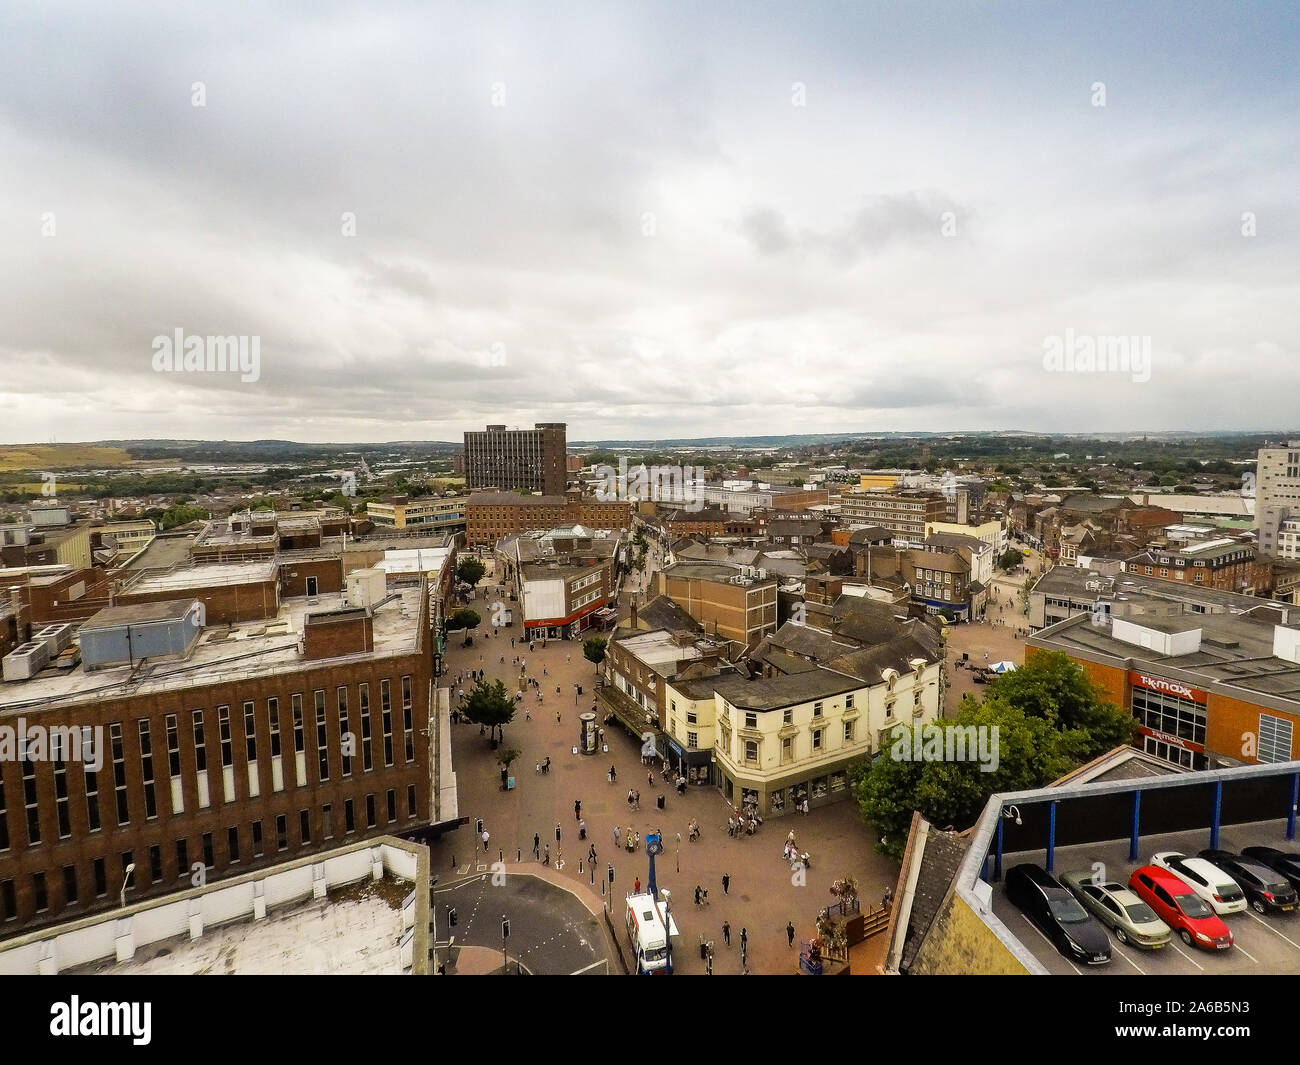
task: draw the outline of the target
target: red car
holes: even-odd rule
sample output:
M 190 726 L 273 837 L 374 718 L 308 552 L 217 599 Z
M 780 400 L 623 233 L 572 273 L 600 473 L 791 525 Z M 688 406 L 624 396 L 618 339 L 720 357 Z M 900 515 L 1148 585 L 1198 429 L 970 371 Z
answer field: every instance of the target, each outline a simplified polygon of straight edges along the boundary
M 1232 933 L 1206 902 L 1199 897 L 1190 886 L 1167 870 L 1153 865 L 1138 868 L 1130 878 L 1129 886 L 1167 924 L 1178 933 L 1185 944 L 1207 950 L 1228 950 L 1233 944 Z

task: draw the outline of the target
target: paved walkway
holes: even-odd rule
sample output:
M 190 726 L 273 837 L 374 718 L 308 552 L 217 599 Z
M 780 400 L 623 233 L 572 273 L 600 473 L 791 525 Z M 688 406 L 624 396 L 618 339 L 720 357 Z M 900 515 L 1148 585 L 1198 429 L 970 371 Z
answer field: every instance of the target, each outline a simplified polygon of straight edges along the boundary
M 446 656 L 452 680 L 458 670 L 484 668 L 488 679 L 502 678 L 513 693 L 518 685 L 517 655 L 525 658 L 527 675 L 541 681 L 543 701 L 527 686 L 528 721 L 521 710 L 505 731 L 505 744 L 523 751 L 514 768 L 516 789 L 502 792 L 496 754 L 474 724 L 453 725 L 452 739 L 462 815 L 483 820 L 490 835 L 487 854 L 474 837 L 473 826 L 446 834 L 432 849 L 433 872 L 447 880 L 499 859 L 532 861 L 534 832 L 542 850 L 550 846 L 551 876 L 569 878 L 613 899 L 615 927 L 622 928 L 622 900 L 638 878 L 644 887 L 648 877 L 648 856 L 614 848 L 614 826 L 646 833 L 662 828 L 667 850 L 658 863 L 658 886 L 671 889 L 675 919 L 681 932 L 677 962 L 681 972 L 704 972 L 697 941 L 701 932 L 715 941 L 715 973 L 740 973 L 739 937 L 742 926 L 749 929 L 748 968 L 757 973 L 793 972 L 799 941 L 812 935 L 815 914 L 830 902 L 829 883 L 847 872 L 859 878 L 864 904 L 874 904 L 897 879 L 898 864 L 874 852 L 874 836 L 851 801 L 767 822 L 753 838 L 730 839 L 725 832 L 729 806 L 715 787 L 691 787 L 684 798 L 661 784 L 659 766 L 653 767 L 653 785 L 640 761 L 639 742 L 615 725 L 605 727 L 609 752 L 588 756 L 571 753 L 579 738 L 578 713 L 591 710 L 595 667 L 583 658 L 581 641 L 550 641 L 548 646 L 519 644 L 517 627 L 465 648 L 453 637 Z M 786 834 L 792 829 L 814 860 L 801 884 L 780 856 Z M 697 817 L 705 836 L 699 844 L 686 842 L 687 822 Z M 581 801 L 589 839 L 579 842 L 574 800 Z M 709 891 L 709 905 L 697 908 L 692 900 L 697 882 Z M 631 811 L 626 800 L 629 786 L 641 790 L 641 811 Z M 489 618 L 492 595 L 478 597 L 474 606 Z M 721 931 L 724 920 L 733 928 L 732 948 L 725 948 Z M 593 844 L 597 853 L 595 886 L 586 853 Z M 795 949 L 787 946 L 786 921 L 795 922 Z M 551 772 L 538 775 L 534 766 L 550 756 Z M 730 892 L 723 895 L 722 873 L 731 874 Z M 616 883 L 609 887 L 606 872 L 612 861 Z M 574 683 L 584 685 L 582 700 L 575 700 Z M 608 782 L 610 764 L 616 766 L 617 782 Z M 666 808 L 658 811 L 655 799 L 664 793 Z

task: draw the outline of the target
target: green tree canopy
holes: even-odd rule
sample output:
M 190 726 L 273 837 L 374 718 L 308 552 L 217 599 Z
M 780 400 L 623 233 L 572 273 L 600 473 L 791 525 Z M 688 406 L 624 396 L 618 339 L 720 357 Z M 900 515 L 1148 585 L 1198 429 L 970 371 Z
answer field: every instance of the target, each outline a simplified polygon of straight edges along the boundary
M 585 658 L 598 666 L 605 658 L 608 641 L 603 637 L 593 635 L 586 638 L 583 643 L 583 653 Z
M 461 714 L 471 722 L 487 726 L 492 732 L 494 738 L 503 740 L 503 727 L 512 721 L 516 712 L 515 703 L 500 679 L 489 682 L 484 680 L 477 681 L 472 689 L 464 696 L 458 707 Z
M 472 629 L 477 628 L 481 621 L 481 616 L 471 608 L 463 607 L 456 610 L 447 620 L 447 630 Z
M 471 556 L 462 559 L 457 563 L 456 576 L 458 580 L 475 587 L 483 578 L 486 572 L 486 566 L 478 559 Z

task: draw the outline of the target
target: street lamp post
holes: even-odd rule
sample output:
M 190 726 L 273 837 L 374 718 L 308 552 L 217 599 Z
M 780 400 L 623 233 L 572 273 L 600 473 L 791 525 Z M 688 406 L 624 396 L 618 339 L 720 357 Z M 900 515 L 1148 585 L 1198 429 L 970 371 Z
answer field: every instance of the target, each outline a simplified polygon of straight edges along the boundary
M 135 868 L 135 863 L 129 863 L 125 869 L 125 873 L 120 895 L 120 904 L 123 909 L 125 906 L 125 898 L 127 885 L 132 875 Z

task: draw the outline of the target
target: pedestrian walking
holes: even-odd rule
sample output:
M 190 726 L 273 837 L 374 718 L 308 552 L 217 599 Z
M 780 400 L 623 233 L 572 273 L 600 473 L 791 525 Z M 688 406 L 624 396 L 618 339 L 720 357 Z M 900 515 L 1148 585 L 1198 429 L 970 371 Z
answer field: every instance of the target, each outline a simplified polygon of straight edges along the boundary
M 490 838 L 489 833 L 485 828 L 482 834 L 482 843 L 485 854 L 488 850 L 489 840 Z
M 729 948 L 731 944 L 731 931 L 729 922 L 724 921 L 722 928 L 722 931 L 725 945 Z
M 792 922 L 787 922 L 786 932 L 789 946 L 792 947 L 795 934 L 795 930 Z
M 550 853 L 549 844 L 547 844 L 545 848 L 544 853 L 542 864 L 545 866 L 550 866 Z
M 616 782 L 616 769 L 615 765 L 611 764 L 608 775 L 608 778 L 611 783 Z
M 620 843 L 622 838 L 620 826 L 615 825 L 613 832 L 614 845 L 617 847 Z
M 581 820 L 581 800 L 575 800 L 574 806 L 575 814 L 575 818 Z
M 594 842 L 589 846 L 588 861 L 593 867 L 597 860 L 597 853 L 594 846 Z
M 540 857 L 540 837 L 538 833 L 534 833 L 533 850 L 534 858 Z
M 586 840 L 586 823 L 584 819 L 579 819 L 579 840 Z
M 721 881 L 723 889 L 725 895 L 729 893 L 730 878 L 729 873 L 724 873 L 722 876 Z
M 747 928 L 742 927 L 740 938 L 740 944 L 742 952 L 742 957 L 747 948 Z
M 639 894 L 641 890 L 641 884 L 639 876 L 635 878 L 634 887 L 634 894 Z
M 561 713 L 557 710 L 556 716 L 557 724 L 561 723 Z M 541 695 L 539 690 L 539 700 L 541 699 Z

